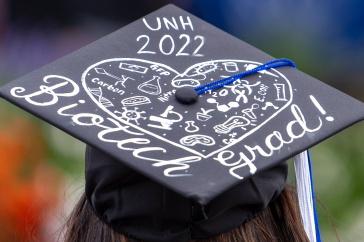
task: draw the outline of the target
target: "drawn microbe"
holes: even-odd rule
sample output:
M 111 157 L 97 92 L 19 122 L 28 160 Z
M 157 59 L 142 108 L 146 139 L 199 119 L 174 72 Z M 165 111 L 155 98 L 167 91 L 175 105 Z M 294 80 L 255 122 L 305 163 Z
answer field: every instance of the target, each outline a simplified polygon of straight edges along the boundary
M 209 63 L 203 64 L 197 67 L 196 69 L 196 73 L 201 74 L 206 74 L 212 72 L 216 70 L 218 66 L 214 63 L 213 62 Z
M 125 119 L 127 122 L 134 121 L 138 126 L 139 124 L 138 120 L 141 119 L 146 119 L 146 117 L 144 117 L 141 115 L 145 113 L 145 111 L 137 111 L 138 109 L 138 107 L 134 107 L 134 109 L 133 110 L 129 110 L 127 107 L 123 107 L 124 112 L 114 111 L 114 113 L 120 113 L 121 115 L 121 117 L 119 118 Z
M 211 137 L 206 135 L 196 134 L 195 135 L 191 135 L 183 137 L 180 141 L 181 144 L 187 146 L 194 146 L 199 144 L 202 145 L 207 146 L 211 146 L 215 144 L 215 140 Z

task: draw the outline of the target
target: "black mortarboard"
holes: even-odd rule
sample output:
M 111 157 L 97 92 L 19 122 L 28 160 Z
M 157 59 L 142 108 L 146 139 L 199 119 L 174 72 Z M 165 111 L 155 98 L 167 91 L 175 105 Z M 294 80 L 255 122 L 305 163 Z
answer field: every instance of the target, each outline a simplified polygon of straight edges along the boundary
M 85 170 L 90 166 L 101 172 L 108 170 L 117 177 L 118 171 L 111 167 L 107 168 L 106 156 L 133 174 L 141 174 L 162 187 L 166 187 L 178 195 L 201 205 L 207 205 L 222 194 L 235 188 L 254 175 L 280 167 L 283 161 L 303 151 L 362 119 L 364 115 L 364 104 L 290 66 L 266 69 L 237 79 L 221 88 L 210 90 L 199 95 L 196 102 L 194 94 L 190 97 L 191 88 L 252 69 L 274 58 L 172 5 L 168 5 L 89 45 L 26 75 L 1 88 L 1 96 L 9 101 L 43 119 L 88 144 L 92 154 L 97 158 L 89 159 Z M 181 95 L 180 99 L 175 98 L 176 90 Z M 104 179 L 102 172 L 100 181 Z M 90 195 L 89 200 L 95 199 Z

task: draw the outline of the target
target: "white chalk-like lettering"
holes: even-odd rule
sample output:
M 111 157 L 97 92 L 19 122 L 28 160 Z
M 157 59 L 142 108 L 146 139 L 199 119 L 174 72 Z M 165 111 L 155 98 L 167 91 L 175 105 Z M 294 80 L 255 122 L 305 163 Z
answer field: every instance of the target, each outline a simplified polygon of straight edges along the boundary
M 150 26 L 148 22 L 147 22 L 145 18 L 143 18 L 143 22 L 147 28 L 153 31 L 157 31 L 161 29 L 161 22 L 159 17 L 156 18 L 157 22 L 157 26 L 154 28 Z
M 166 28 L 169 30 L 169 27 L 171 27 L 176 30 L 179 30 L 179 28 L 175 18 L 173 17 L 170 19 L 173 21 L 168 20 L 166 17 L 163 17 L 163 20 Z
M 189 16 L 186 16 L 186 20 L 187 20 L 186 22 L 183 18 L 183 16 L 180 16 L 179 18 L 183 29 L 186 30 L 186 26 L 189 26 L 193 32 L 194 30 L 193 25 L 191 20 Z
M 72 80 L 68 78 L 62 76 L 56 75 L 48 75 L 43 78 L 43 82 L 52 85 L 40 85 L 39 88 L 40 90 L 32 93 L 23 95 L 18 95 L 25 92 L 25 88 L 21 87 L 16 87 L 12 88 L 10 92 L 12 96 L 19 98 L 24 98 L 28 102 L 34 105 L 39 106 L 47 106 L 52 105 L 58 102 L 58 97 L 67 97 L 74 96 L 79 93 L 79 86 Z M 67 89 L 67 92 L 57 92 L 57 89 L 62 89 L 63 90 Z M 36 97 L 43 101 L 35 101 Z
M 305 117 L 298 105 L 292 104 L 290 109 L 293 116 L 293 120 L 289 121 L 286 126 L 286 132 L 288 137 L 285 139 L 280 131 L 275 130 L 266 136 L 264 145 L 265 144 L 264 150 L 262 146 L 263 145 L 256 145 L 252 147 L 248 145 L 244 145 L 244 149 L 237 155 L 233 152 L 228 150 L 221 151 L 216 157 L 212 158 L 217 161 L 224 166 L 229 167 L 229 173 L 233 176 L 239 179 L 243 179 L 243 176 L 239 175 L 238 173 L 241 168 L 245 167 L 249 168 L 249 173 L 254 174 L 257 169 L 254 164 L 257 155 L 256 153 L 264 157 L 271 157 L 274 153 L 274 151 L 280 150 L 285 144 L 289 144 L 293 142 L 293 141 L 302 137 L 307 133 L 312 133 L 320 130 L 322 126 L 322 122 L 321 118 L 317 115 L 318 125 L 313 128 L 309 128 Z M 249 157 L 245 154 L 247 153 L 251 156 Z M 237 160 L 235 156 L 238 156 Z
M 178 25 L 180 24 L 183 30 L 187 30 L 187 26 L 188 27 L 193 31 L 194 31 L 194 28 L 190 17 L 189 16 L 183 17 L 185 16 L 179 16 L 179 23 L 177 21 L 175 17 L 172 17 L 169 19 L 165 17 L 163 17 L 163 19 L 164 27 L 168 30 L 172 29 L 177 30 L 179 30 L 180 29 Z M 156 23 L 153 23 L 153 27 L 147 22 L 146 18 L 143 18 L 143 22 L 146 27 L 150 30 L 153 31 L 157 31 L 162 29 L 162 23 L 160 17 L 156 17 Z

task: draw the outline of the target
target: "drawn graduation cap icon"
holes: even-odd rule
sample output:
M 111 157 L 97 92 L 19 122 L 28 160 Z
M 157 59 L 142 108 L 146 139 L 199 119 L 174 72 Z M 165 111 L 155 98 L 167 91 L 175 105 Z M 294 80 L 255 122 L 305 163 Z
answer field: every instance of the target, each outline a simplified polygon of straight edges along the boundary
M 280 165 L 286 160 L 364 118 L 364 105 L 351 97 L 290 66 L 260 69 L 248 75 L 239 77 L 221 87 L 196 93 L 194 89 L 212 81 L 253 70 L 274 58 L 172 5 L 168 5 L 87 46 L 26 75 L 0 88 L 2 97 L 88 144 L 89 148 L 86 160 L 86 193 L 90 201 L 95 202 L 94 207 L 105 212 L 104 220 L 112 224 L 113 217 L 104 203 L 97 204 L 96 187 L 102 187 L 108 176 L 120 183 L 125 173 L 139 174 L 185 199 L 180 201 L 192 201 L 202 206 L 207 206 L 253 177 Z M 135 204 L 144 204 L 152 202 L 147 199 Z M 107 164 L 124 167 L 118 170 Z M 133 234 L 133 228 L 123 229 Z M 117 199 L 109 194 L 106 199 Z M 206 210 L 205 218 L 211 216 Z M 129 195 L 139 193 L 132 190 Z M 197 237 L 206 235 L 202 231 Z

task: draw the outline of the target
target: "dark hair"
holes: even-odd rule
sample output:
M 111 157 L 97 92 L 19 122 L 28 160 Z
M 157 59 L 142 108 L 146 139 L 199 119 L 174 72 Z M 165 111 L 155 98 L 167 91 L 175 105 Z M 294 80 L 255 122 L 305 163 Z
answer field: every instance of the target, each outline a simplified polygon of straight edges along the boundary
M 295 188 L 288 185 L 286 187 L 276 199 L 270 203 L 266 209 L 258 213 L 257 216 L 248 222 L 242 224 L 238 227 L 214 237 L 203 239 L 191 240 L 197 242 L 262 242 L 270 241 L 273 242 L 282 242 L 286 241 L 295 242 L 310 242 L 303 227 L 297 205 Z M 81 198 L 68 219 L 65 226 L 65 242 L 99 241 L 116 242 L 141 242 L 141 240 L 127 237 L 115 231 L 109 226 L 103 222 L 97 217 L 83 193 Z

